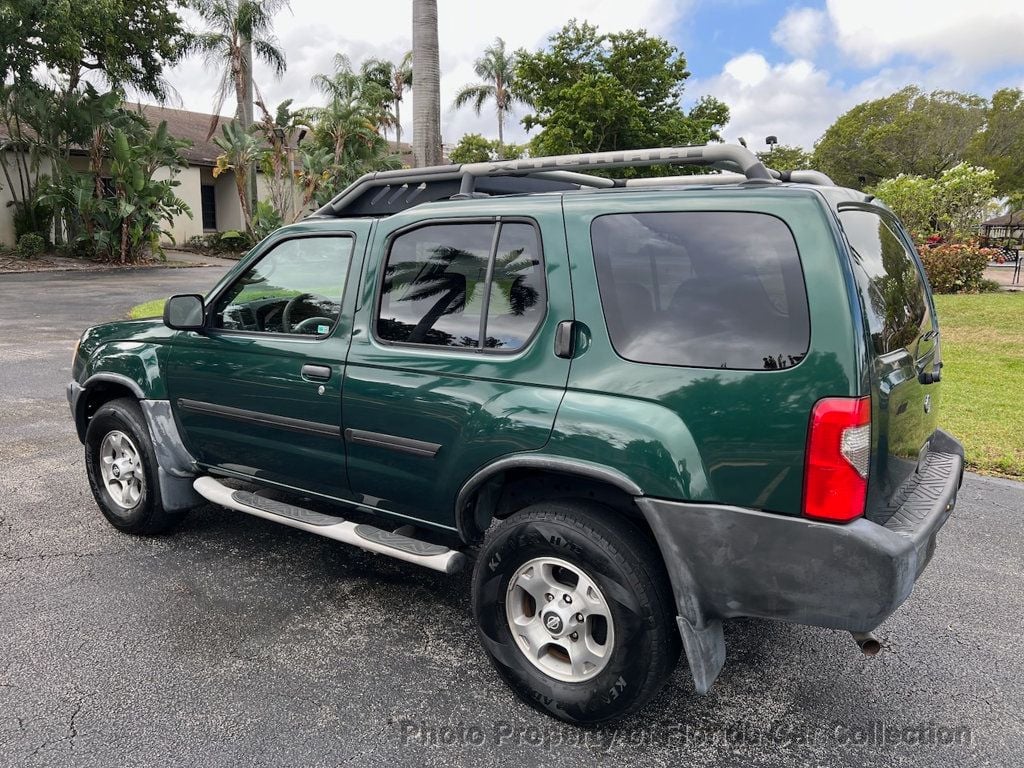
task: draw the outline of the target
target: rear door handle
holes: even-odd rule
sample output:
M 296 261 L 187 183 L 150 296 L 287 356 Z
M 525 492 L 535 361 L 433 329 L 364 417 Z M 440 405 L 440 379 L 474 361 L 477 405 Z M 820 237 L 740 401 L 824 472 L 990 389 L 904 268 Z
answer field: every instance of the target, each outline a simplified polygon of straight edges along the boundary
M 304 364 L 301 369 L 301 375 L 304 379 L 313 381 L 324 382 L 329 380 L 331 376 L 331 368 L 328 366 L 312 364 Z
M 557 357 L 564 358 L 572 358 L 574 353 L 575 329 L 575 323 L 572 321 L 562 321 L 557 324 L 555 335 L 554 352 Z

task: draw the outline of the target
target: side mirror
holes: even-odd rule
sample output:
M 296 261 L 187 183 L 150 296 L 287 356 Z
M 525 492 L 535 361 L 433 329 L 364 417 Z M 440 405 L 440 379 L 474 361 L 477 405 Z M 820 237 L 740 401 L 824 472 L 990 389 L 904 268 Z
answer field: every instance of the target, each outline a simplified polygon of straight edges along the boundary
M 183 294 L 170 297 L 165 303 L 163 317 L 164 324 L 171 329 L 177 330 L 198 331 L 204 327 L 205 315 L 203 297 L 197 294 Z

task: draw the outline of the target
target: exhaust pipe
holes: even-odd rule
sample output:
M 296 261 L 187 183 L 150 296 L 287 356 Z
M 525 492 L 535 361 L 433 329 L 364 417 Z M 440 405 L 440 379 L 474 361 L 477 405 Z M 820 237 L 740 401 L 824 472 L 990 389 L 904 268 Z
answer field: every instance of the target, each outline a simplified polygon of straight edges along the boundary
M 850 632 L 853 638 L 864 655 L 869 656 L 875 656 L 881 652 L 882 645 L 879 639 L 871 632 Z

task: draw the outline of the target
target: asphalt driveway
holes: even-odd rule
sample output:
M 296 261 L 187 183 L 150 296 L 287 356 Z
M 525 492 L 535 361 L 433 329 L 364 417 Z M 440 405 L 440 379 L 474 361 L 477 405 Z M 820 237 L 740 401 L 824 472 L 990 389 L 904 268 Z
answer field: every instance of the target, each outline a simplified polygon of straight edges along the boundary
M 468 577 L 450 578 L 230 511 L 207 507 L 192 513 L 175 535 L 147 540 L 118 534 L 103 521 L 91 497 L 64 395 L 73 345 L 84 326 L 123 315 L 131 304 L 169 293 L 207 289 L 221 273 L 216 267 L 107 274 L 67 273 L 0 276 L 0 766 L 116 766 L 558 765 L 852 765 L 1024 765 L 1024 485 L 969 475 L 935 557 L 908 603 L 878 630 L 889 648 L 877 659 L 862 658 L 849 636 L 824 630 L 747 620 L 727 624 L 728 662 L 709 696 L 696 697 L 683 665 L 652 708 L 613 729 L 581 730 L 562 725 L 521 706 L 498 679 L 477 644 L 468 605 Z

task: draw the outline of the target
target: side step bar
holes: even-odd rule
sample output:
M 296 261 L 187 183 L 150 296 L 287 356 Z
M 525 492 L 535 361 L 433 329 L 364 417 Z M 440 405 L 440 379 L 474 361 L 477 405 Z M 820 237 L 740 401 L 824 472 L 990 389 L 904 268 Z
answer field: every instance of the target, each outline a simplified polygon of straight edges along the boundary
M 293 505 L 265 498 L 248 492 L 231 489 L 208 475 L 196 479 L 193 484 L 196 492 L 212 503 L 348 544 L 447 574 L 455 573 L 463 567 L 466 559 L 464 553 L 439 545 L 412 538 L 401 533 L 388 531 L 368 525 L 353 523 L 341 517 L 324 514 Z

